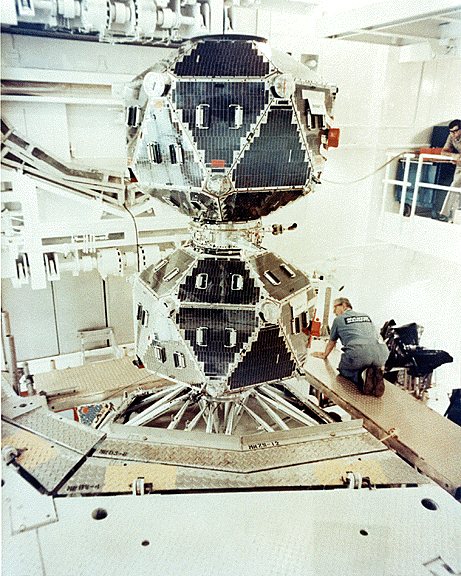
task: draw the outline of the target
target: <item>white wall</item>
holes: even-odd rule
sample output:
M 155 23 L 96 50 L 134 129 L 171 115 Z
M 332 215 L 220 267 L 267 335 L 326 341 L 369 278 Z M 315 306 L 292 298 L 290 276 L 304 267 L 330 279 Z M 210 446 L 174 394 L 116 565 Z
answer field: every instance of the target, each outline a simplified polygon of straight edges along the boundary
M 377 137 L 382 109 L 381 87 L 385 79 L 388 48 L 341 41 L 322 41 L 320 45 L 319 72 L 325 80 L 340 87 L 334 112 L 334 125 L 341 129 L 340 146 L 336 149 L 330 149 L 322 178 L 322 184 L 317 186 L 315 192 L 298 202 L 281 210 L 267 219 L 288 224 L 294 221 L 298 222 L 298 229 L 286 235 L 286 243 L 276 238 L 266 238 L 266 245 L 274 250 L 283 252 L 284 256 L 291 258 L 308 270 L 317 269 L 327 272 L 332 268 L 341 267 L 336 274 L 349 290 L 354 290 L 354 279 L 361 264 L 354 254 L 354 247 L 366 245 L 374 240 L 369 238 L 368 226 L 370 209 L 374 196 L 372 192 L 373 176 L 378 156 Z

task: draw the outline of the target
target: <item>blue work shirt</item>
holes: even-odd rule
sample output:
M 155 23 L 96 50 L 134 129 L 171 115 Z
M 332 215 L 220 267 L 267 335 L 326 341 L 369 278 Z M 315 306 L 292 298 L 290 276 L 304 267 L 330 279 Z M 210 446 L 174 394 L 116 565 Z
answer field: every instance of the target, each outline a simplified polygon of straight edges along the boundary
M 354 343 L 361 344 L 383 342 L 376 328 L 368 315 L 349 309 L 342 314 L 336 317 L 333 322 L 330 334 L 330 341 L 337 341 L 339 337 L 343 347 Z

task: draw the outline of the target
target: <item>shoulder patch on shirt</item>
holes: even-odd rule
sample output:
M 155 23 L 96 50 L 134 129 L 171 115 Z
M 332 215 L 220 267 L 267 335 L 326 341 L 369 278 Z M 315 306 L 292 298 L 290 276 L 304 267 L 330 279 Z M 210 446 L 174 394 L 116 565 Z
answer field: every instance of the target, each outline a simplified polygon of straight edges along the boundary
M 352 324 L 357 323 L 370 322 L 371 324 L 371 319 L 367 316 L 363 315 L 365 316 L 354 316 L 345 318 L 345 324 Z

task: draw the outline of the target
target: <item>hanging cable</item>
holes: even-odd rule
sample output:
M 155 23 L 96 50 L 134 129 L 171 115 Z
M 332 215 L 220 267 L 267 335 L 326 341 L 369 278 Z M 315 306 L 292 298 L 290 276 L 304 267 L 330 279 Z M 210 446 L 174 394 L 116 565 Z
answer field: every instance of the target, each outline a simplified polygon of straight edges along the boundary
M 389 164 L 395 160 L 401 157 L 403 153 L 399 153 L 399 154 L 393 157 L 377 168 L 372 172 L 358 179 L 346 182 L 342 182 L 332 181 L 325 179 L 321 178 L 321 182 L 324 183 L 338 185 L 348 185 L 357 183 L 367 179 L 373 176 Z

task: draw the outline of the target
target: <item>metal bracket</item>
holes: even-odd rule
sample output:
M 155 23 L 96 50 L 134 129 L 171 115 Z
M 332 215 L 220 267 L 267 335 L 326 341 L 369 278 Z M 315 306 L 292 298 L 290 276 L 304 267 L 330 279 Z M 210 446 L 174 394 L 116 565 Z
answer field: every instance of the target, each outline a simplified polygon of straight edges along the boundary
M 348 489 L 372 488 L 371 487 L 370 477 L 363 477 L 360 473 L 351 471 L 347 471 L 345 476 L 342 477 L 342 480 Z
M 137 477 L 132 484 L 132 492 L 134 496 L 143 496 L 145 493 L 145 481 L 144 477 Z
M 423 564 L 429 571 L 431 575 L 436 576 L 460 576 L 461 572 L 453 570 L 439 555 L 438 557 L 434 559 Z
M 30 397 L 26 397 L 14 396 L 2 402 L 2 416 L 7 420 L 13 421 L 20 416 L 26 414 L 46 405 L 46 399 L 41 396 L 38 395 Z

